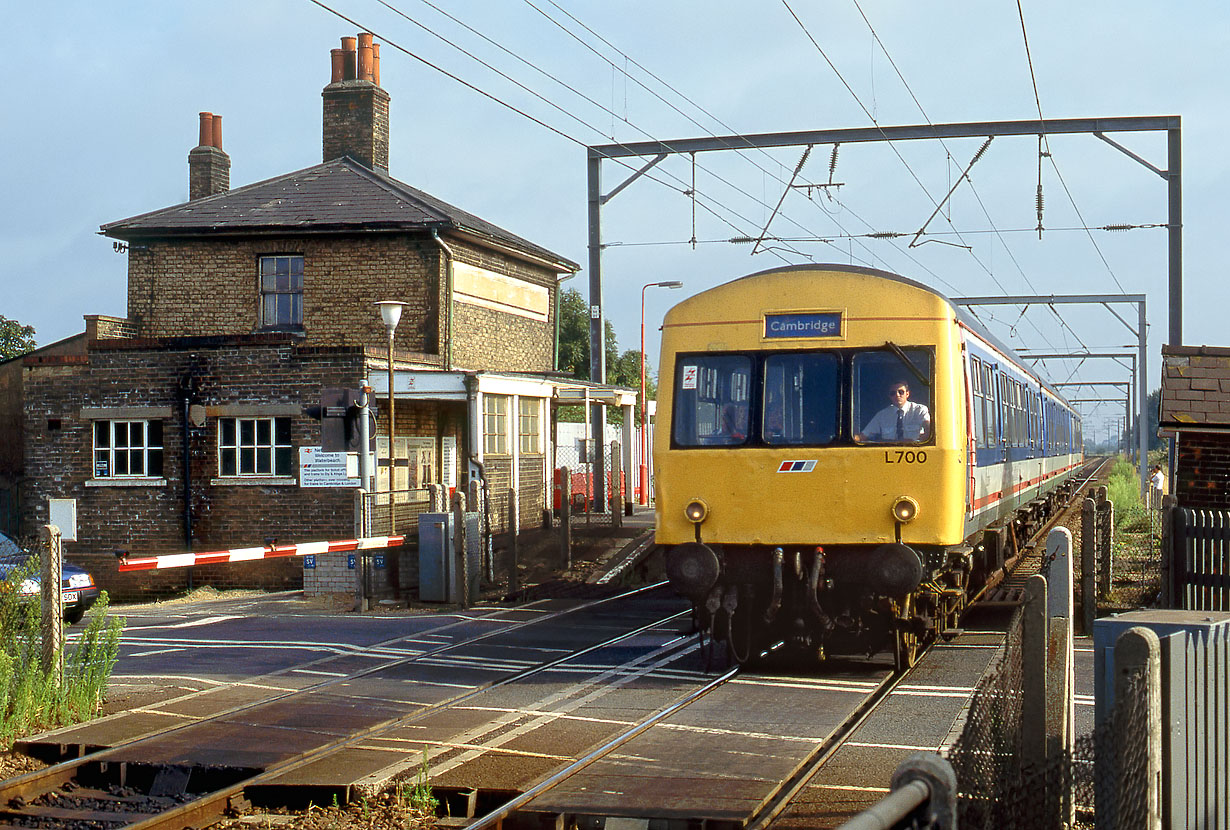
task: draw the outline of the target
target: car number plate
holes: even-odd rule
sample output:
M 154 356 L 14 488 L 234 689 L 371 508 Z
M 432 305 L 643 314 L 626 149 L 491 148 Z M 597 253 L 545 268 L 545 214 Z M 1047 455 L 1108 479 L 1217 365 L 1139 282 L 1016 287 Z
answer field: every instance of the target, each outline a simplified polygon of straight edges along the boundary
M 67 591 L 63 593 L 63 603 L 72 603 L 78 600 L 78 591 Z

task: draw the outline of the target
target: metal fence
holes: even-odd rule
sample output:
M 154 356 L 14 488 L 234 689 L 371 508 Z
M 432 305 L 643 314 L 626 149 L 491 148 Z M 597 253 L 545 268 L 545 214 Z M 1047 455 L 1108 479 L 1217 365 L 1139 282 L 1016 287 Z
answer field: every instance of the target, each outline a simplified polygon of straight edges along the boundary
M 972 697 L 962 732 L 947 754 L 958 781 L 958 827 L 1041 830 L 1077 826 L 1096 827 L 1145 827 L 1150 806 L 1147 797 L 1149 711 L 1146 681 L 1131 678 L 1120 690 L 1111 713 L 1093 732 L 1074 741 L 1072 751 L 1050 751 L 1045 763 L 1031 766 L 1024 764 L 1024 730 L 1038 725 L 1023 723 L 1025 667 L 1022 631 L 1022 615 L 1018 612 L 1010 625 L 1004 651 L 995 666 L 984 675 Z
M 578 527 L 589 526 L 608 527 L 619 522 L 621 511 L 631 483 L 627 481 L 622 469 L 621 445 L 616 440 L 602 446 L 589 448 L 589 456 L 585 458 L 584 451 L 572 445 L 556 447 L 556 470 L 565 469 L 569 471 L 570 484 L 564 493 L 561 476 L 557 473 L 553 487 L 554 511 L 556 516 L 560 515 L 561 500 L 568 498 L 572 525 Z M 602 453 L 602 476 L 598 475 L 597 451 Z

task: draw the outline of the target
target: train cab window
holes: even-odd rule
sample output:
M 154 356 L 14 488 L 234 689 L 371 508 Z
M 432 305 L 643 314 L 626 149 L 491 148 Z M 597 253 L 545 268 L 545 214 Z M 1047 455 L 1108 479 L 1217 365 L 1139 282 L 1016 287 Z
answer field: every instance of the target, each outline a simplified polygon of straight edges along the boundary
M 751 358 L 745 355 L 708 355 L 680 355 L 676 366 L 672 434 L 675 445 L 683 447 L 714 446 L 736 446 L 747 443 L 750 423 L 750 402 L 749 395 L 753 365 Z
M 859 443 L 881 443 L 914 444 L 930 441 L 933 431 L 932 394 L 933 376 L 931 352 L 924 348 L 861 351 L 853 355 L 851 365 L 854 440 Z
M 764 442 L 770 445 L 821 445 L 833 442 L 839 431 L 840 366 L 838 356 L 832 353 L 789 353 L 768 355 L 765 359 L 763 372 L 764 376 L 762 427 L 761 431 Z

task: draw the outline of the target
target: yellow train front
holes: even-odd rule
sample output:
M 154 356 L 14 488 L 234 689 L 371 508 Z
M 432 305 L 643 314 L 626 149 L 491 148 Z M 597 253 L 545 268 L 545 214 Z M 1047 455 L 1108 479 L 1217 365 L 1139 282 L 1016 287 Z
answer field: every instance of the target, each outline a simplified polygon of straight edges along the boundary
M 674 587 L 693 601 L 699 624 L 741 664 L 781 644 L 820 657 L 895 649 L 898 666 L 910 665 L 921 637 L 956 625 L 967 595 L 971 561 L 967 507 L 971 456 L 960 322 L 951 302 L 923 286 L 886 272 L 843 266 L 810 266 L 761 272 L 703 292 L 673 307 L 664 320 L 655 447 L 656 541 L 667 549 L 667 571 Z

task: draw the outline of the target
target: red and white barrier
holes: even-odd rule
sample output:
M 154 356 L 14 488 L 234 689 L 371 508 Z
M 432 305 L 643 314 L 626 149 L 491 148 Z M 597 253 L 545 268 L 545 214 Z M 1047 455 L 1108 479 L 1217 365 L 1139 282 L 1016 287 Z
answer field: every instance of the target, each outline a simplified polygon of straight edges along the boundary
M 377 549 L 402 546 L 408 537 L 402 535 L 344 540 L 313 542 L 195 553 L 182 553 L 140 557 L 120 556 L 118 568 L 120 572 L 153 569 L 164 569 L 209 564 L 221 564 L 243 562 L 278 557 L 314 555 L 327 553 Z

